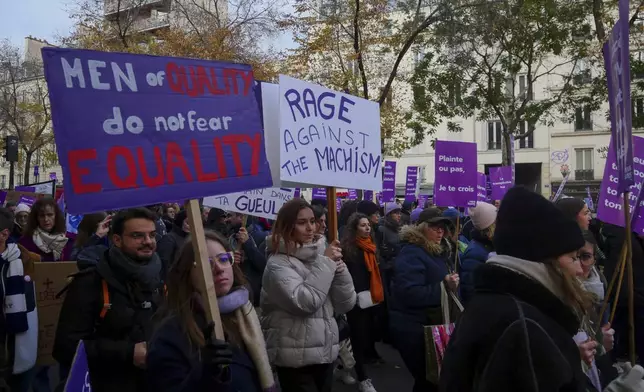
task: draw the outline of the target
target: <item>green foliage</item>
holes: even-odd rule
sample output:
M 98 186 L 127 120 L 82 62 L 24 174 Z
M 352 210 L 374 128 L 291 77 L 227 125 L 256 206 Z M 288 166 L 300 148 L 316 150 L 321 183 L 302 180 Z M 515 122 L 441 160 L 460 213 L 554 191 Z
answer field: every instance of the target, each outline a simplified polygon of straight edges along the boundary
M 448 18 L 437 23 L 429 44 L 433 55 L 427 55 L 417 67 L 410 80 L 414 94 L 414 114 L 408 124 L 411 129 L 426 127 L 435 128 L 445 121 L 449 131 L 461 130 L 452 119 L 474 117 L 479 121 L 501 120 L 505 142 L 513 133 L 517 139 L 525 137 L 535 128 L 528 126 L 529 131 L 519 135 L 521 121 L 531 125 L 539 123 L 550 124 L 560 116 L 570 116 L 570 111 L 582 98 L 579 93 L 582 87 L 575 84 L 573 80 L 580 62 L 590 55 L 592 37 L 589 22 L 590 9 L 586 3 L 575 0 L 507 0 L 484 3 L 478 7 L 456 9 Z M 537 84 L 549 86 L 546 91 L 534 91 Z M 507 162 L 507 149 L 504 149 L 504 161 Z

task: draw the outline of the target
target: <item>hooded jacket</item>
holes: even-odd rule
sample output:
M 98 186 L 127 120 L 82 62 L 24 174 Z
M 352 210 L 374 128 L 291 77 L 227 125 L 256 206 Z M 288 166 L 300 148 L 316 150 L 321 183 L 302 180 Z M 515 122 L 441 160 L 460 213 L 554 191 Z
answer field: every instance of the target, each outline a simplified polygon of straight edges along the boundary
M 324 255 L 324 238 L 297 248 L 292 256 L 287 255 L 284 243 L 275 253 L 270 249 L 272 242 L 267 239 L 270 255 L 263 277 L 261 295 L 262 323 L 270 362 L 277 366 L 296 368 L 317 364 L 329 364 L 337 359 L 339 351 L 339 335 L 334 313 L 343 314 L 354 308 L 356 296 L 351 275 L 347 269 L 341 272 L 336 272 L 336 263 Z

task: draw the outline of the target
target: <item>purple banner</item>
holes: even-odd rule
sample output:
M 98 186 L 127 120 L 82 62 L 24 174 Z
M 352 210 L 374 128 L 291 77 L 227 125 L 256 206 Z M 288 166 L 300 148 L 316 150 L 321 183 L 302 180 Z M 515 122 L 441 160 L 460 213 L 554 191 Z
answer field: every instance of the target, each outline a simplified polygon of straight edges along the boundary
M 36 201 L 34 197 L 31 197 L 22 195 L 19 200 L 18 204 L 25 204 L 30 207 L 32 207 L 35 202 Z
M 424 209 L 426 204 L 429 199 L 429 195 L 424 195 L 420 194 L 418 198 L 418 207 L 422 208 Z
M 483 173 L 477 172 L 477 201 L 484 201 L 484 202 L 488 200 L 487 195 L 487 190 L 486 186 L 487 176 Z
M 435 144 L 435 173 L 434 196 L 435 204 L 440 207 L 470 207 L 475 206 L 476 202 L 477 166 L 477 158 L 476 143 L 464 142 L 444 141 L 438 140 Z
M 340 198 L 336 198 L 336 211 L 339 212 L 342 206 L 342 199 Z
M 419 168 L 414 166 L 407 167 L 405 187 L 405 201 L 409 201 L 412 202 L 416 201 L 417 197 L 418 183 L 418 176 Z
M 42 50 L 46 78 L 51 106 L 54 134 L 63 173 L 67 206 L 71 213 L 85 213 L 153 204 L 173 200 L 193 199 L 273 186 L 263 139 L 263 129 L 255 94 L 255 85 L 252 68 L 248 65 L 212 61 L 56 48 L 49 47 Z
M 604 61 L 606 70 L 611 127 L 611 144 L 615 151 L 617 171 L 616 176 L 616 188 L 619 193 L 623 193 L 634 183 L 632 121 L 630 74 L 629 29 L 629 0 L 619 0 L 619 19 L 613 28 L 608 41 L 603 47 Z
M 503 166 L 499 167 L 489 168 L 491 187 L 491 194 L 492 200 L 502 200 L 506 192 L 511 188 L 513 184 L 512 179 L 512 168 L 509 166 Z
M 356 189 L 348 189 L 348 199 L 351 200 L 357 200 L 358 198 L 358 194 Z
M 6 201 L 7 193 L 6 191 L 0 191 L 0 205 L 4 205 L 5 201 Z
M 312 193 L 312 199 L 318 199 L 325 200 L 327 199 L 327 195 L 326 188 L 313 188 Z
M 297 188 L 297 186 L 294 190 L 294 198 L 300 198 L 301 196 L 301 188 Z
M 591 211 L 595 211 L 595 208 L 592 196 L 590 190 L 590 186 L 588 186 L 586 187 L 587 193 L 587 198 L 586 202 L 587 206 Z
M 618 188 L 618 167 L 616 163 L 615 150 L 611 144 L 608 150 L 606 163 L 597 206 L 597 218 L 604 222 L 624 227 L 624 213 L 622 209 L 623 201 L 623 195 Z M 644 173 L 644 138 L 637 137 L 633 137 L 634 145 L 634 151 L 636 158 L 633 171 L 639 182 L 629 188 L 629 198 L 628 202 L 630 210 L 633 212 L 639 192 L 638 187 L 642 187 L 641 177 Z M 641 213 L 641 209 L 634 215 L 632 229 L 639 234 L 644 234 L 644 220 Z
M 36 193 L 36 188 L 33 186 L 16 186 L 15 189 L 15 191 L 26 192 Z
M 510 134 L 510 163 L 512 174 L 512 182 L 514 185 L 515 181 L 515 171 L 516 173 L 515 164 L 515 139 L 514 134 Z
M 363 197 L 364 201 L 365 200 L 373 201 L 374 192 L 371 190 L 364 190 Z
M 387 202 L 391 202 L 395 201 L 396 191 L 395 185 L 396 169 L 396 161 L 385 161 L 383 173 L 383 177 L 382 186 L 383 190 L 381 193 L 381 203 Z
M 70 372 L 65 385 L 65 392 L 91 391 L 89 372 L 86 353 L 84 347 L 84 343 L 81 339 L 78 344 L 75 356 L 74 357 Z

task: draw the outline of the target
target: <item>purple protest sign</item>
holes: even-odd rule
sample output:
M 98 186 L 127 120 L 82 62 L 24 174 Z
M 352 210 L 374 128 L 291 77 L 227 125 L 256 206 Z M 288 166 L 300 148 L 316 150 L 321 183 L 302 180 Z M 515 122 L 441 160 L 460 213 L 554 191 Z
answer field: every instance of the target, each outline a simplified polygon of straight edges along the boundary
M 418 207 L 422 208 L 426 208 L 425 207 L 426 204 L 429 199 L 429 195 L 424 195 L 420 194 L 418 198 Z
M 486 186 L 487 176 L 483 173 L 478 172 L 477 175 L 477 201 L 484 201 L 484 202 L 488 200 L 487 195 L 487 190 Z
M 499 167 L 490 168 L 489 173 L 490 180 L 491 186 L 491 196 L 492 200 L 502 200 L 506 192 L 511 188 L 513 184 L 512 179 L 512 170 L 511 166 L 503 166 Z
M 374 192 L 371 190 L 364 190 L 363 197 L 364 201 L 365 200 L 373 201 Z
M 515 181 L 515 171 L 516 173 L 515 164 L 515 139 L 514 134 L 510 134 L 510 163 L 512 175 L 512 182 L 514 185 Z
M 91 391 L 89 372 L 86 353 L 84 347 L 84 343 L 81 339 L 78 344 L 71 368 L 65 386 L 65 392 Z
M 357 191 L 356 189 L 348 189 L 348 199 L 351 200 L 357 200 L 358 196 Z
M 57 175 L 56 172 L 50 172 L 49 175 L 50 180 L 55 180 L 57 179 Z
M 267 160 L 252 68 L 248 65 L 202 60 L 79 50 L 48 47 L 42 50 L 46 78 L 51 106 L 54 135 L 63 172 L 66 200 L 70 213 L 86 213 L 159 203 L 169 200 L 193 199 L 273 186 Z
M 342 206 L 342 199 L 340 198 L 336 198 L 336 211 L 339 212 Z
M 381 198 L 380 203 L 389 202 L 395 201 L 396 191 L 395 187 L 396 167 L 396 161 L 385 161 L 383 176 Z
M 15 189 L 15 191 L 24 192 L 36 193 L 36 188 L 33 186 L 16 186 Z
M 438 140 L 435 144 L 435 170 L 434 201 L 437 206 L 442 207 L 452 206 L 455 207 L 462 207 L 475 206 L 476 202 L 477 166 L 477 162 L 476 143 L 464 142 L 444 141 Z
M 608 42 L 604 44 L 603 51 L 607 80 L 609 107 L 611 123 L 611 143 L 615 151 L 617 171 L 617 178 L 616 188 L 619 193 L 625 192 L 634 182 L 633 163 L 632 111 L 631 102 L 629 33 L 629 0 L 619 0 L 619 18 L 611 32 Z
M 405 189 L 405 201 L 408 201 L 412 202 L 416 200 L 416 198 L 418 187 L 418 167 L 412 166 L 407 167 Z
M 36 201 L 34 197 L 31 197 L 22 195 L 19 200 L 18 204 L 24 204 L 30 207 L 32 207 L 35 202 Z
M 587 194 L 587 198 L 584 199 L 587 199 L 586 203 L 588 207 L 591 211 L 595 211 L 595 208 L 592 196 L 590 190 L 590 186 L 587 186 L 586 188 Z
M 603 222 L 624 227 L 624 213 L 622 209 L 623 201 L 623 196 L 619 189 L 619 170 L 616 161 L 615 150 L 612 145 L 613 141 L 611 138 L 611 144 L 608 149 L 606 162 L 597 205 L 597 218 Z M 639 189 L 642 185 L 641 176 L 644 172 L 644 138 L 635 136 L 633 139 L 634 152 L 636 157 L 633 171 L 638 182 L 627 190 L 630 192 L 628 202 L 630 210 L 632 212 L 639 194 Z M 644 220 L 640 211 L 634 217 L 632 230 L 640 234 L 644 234 Z
M 325 200 L 327 199 L 327 195 L 326 188 L 313 188 L 312 193 L 312 199 L 318 199 Z
M 301 188 L 296 187 L 294 190 L 294 196 L 292 197 L 296 198 L 300 198 L 301 194 Z

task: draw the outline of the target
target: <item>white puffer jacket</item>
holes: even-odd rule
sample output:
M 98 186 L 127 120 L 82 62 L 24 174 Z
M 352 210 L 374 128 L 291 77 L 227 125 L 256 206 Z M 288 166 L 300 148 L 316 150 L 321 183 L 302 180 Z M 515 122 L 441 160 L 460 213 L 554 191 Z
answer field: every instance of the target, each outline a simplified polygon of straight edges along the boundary
M 263 276 L 261 296 L 262 323 L 270 362 L 277 366 L 296 368 L 314 364 L 324 364 L 331 363 L 337 358 L 339 350 L 339 335 L 334 313 L 343 314 L 352 309 L 356 301 L 356 295 L 351 276 L 347 270 L 336 273 L 336 264 L 324 255 L 324 239 L 312 244 L 308 244 L 297 248 L 292 256 L 287 256 L 283 243 L 280 247 L 279 252 L 270 256 Z M 272 244 L 269 237 L 266 244 Z

